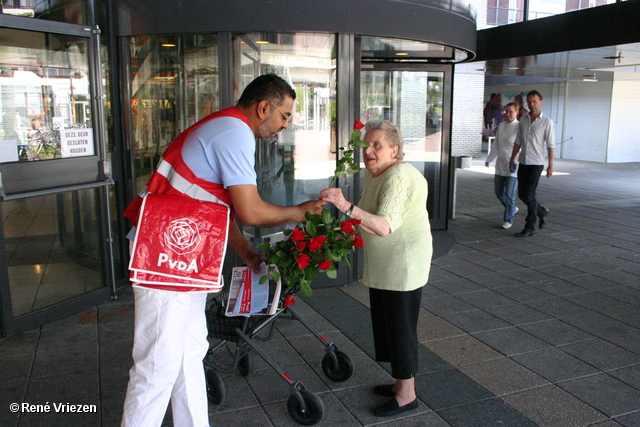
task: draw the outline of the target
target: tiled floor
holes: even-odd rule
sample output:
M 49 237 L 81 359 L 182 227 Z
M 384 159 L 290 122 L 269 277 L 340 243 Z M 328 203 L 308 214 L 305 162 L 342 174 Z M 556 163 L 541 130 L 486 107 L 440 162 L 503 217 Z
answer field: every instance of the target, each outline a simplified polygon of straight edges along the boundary
M 372 395 L 371 386 L 391 380 L 386 368 L 373 361 L 366 290 L 360 285 L 315 290 L 312 298 L 300 298 L 295 306 L 314 327 L 352 358 L 356 371 L 344 384 L 327 380 L 320 367 L 325 348 L 298 323 L 282 320 L 273 339 L 259 345 L 295 380 L 299 380 L 320 397 L 326 410 L 320 426 L 366 426 L 373 425 L 453 427 L 524 426 L 640 426 L 640 164 L 607 165 L 569 161 L 556 161 L 556 174 L 550 179 L 541 178 L 538 198 L 550 210 L 547 227 L 531 238 L 518 239 L 512 235 L 522 227 L 526 209 L 521 202 L 513 229 L 500 229 L 502 208 L 493 194 L 493 177 L 481 160 L 475 160 L 471 169 L 458 170 L 456 214 L 449 226 L 458 243 L 451 252 L 434 261 L 429 284 L 424 288 L 420 329 L 421 372 L 417 378 L 419 409 L 395 419 L 375 418 L 371 409 L 385 400 Z M 83 313 L 0 342 L 0 426 L 118 426 L 131 356 L 133 308 L 130 289 L 123 289 L 121 298 Z M 246 378 L 235 372 L 224 376 L 227 394 L 224 404 L 210 407 L 212 426 L 296 426 L 287 411 L 288 385 L 265 363 L 256 357 L 253 372 Z M 67 403 L 93 405 L 94 413 L 9 412 L 11 402 L 38 405 Z

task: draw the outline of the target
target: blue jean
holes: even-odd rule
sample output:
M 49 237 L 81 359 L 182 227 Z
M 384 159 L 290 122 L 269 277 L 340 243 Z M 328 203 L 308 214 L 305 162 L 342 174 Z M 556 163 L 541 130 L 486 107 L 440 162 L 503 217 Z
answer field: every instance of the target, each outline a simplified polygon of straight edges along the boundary
M 537 199 L 537 188 L 541 174 L 544 168 L 544 165 L 528 165 L 520 164 L 517 171 L 519 185 L 518 190 L 518 196 L 527 206 L 528 210 L 526 219 L 525 230 L 535 231 L 537 217 L 543 209 L 542 205 L 538 204 Z
M 518 188 L 518 181 L 516 177 L 508 176 L 495 175 L 494 178 L 495 193 L 498 199 L 505 208 L 503 220 L 512 223 L 516 209 L 515 201 L 517 186 Z

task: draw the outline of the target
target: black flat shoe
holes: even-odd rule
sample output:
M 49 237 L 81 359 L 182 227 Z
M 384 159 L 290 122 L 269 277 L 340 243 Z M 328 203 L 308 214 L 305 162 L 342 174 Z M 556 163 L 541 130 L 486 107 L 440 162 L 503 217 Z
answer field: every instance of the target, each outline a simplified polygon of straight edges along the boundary
M 535 234 L 533 231 L 526 229 L 523 230 L 523 231 L 516 233 L 515 232 L 515 237 L 529 237 L 534 235 Z
M 538 213 L 539 221 L 539 229 L 543 229 L 545 227 L 546 223 L 546 217 L 549 212 L 549 209 L 542 207 Z
M 388 417 L 397 415 L 406 411 L 413 410 L 418 408 L 418 400 L 416 399 L 412 402 L 403 406 L 399 406 L 397 400 L 393 398 L 381 405 L 375 410 L 375 414 L 380 417 Z
M 394 393 L 393 388 L 395 384 L 391 384 L 385 385 L 387 384 L 383 385 L 377 385 L 373 387 L 373 392 L 377 395 L 383 396 L 386 397 L 394 397 L 395 395 L 395 391 Z

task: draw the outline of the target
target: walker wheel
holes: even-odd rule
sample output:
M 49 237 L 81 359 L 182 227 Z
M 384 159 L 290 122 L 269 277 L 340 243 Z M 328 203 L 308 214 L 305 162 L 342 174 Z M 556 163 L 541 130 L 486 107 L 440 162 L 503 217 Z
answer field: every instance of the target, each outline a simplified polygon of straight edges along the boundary
M 205 374 L 207 390 L 207 397 L 210 404 L 215 405 L 219 405 L 223 403 L 226 396 L 226 390 L 224 382 L 222 377 L 219 372 L 212 368 L 205 368 Z
M 335 355 L 337 359 L 337 366 L 334 366 L 333 359 L 330 354 L 325 354 L 322 360 L 322 368 L 325 375 L 331 380 L 337 382 L 343 382 L 347 380 L 352 376 L 354 368 L 351 358 L 343 352 L 335 349 Z
M 313 425 L 319 422 L 322 418 L 324 414 L 324 406 L 322 400 L 316 395 L 306 390 L 299 390 L 304 400 L 306 407 L 306 411 L 302 411 L 300 402 L 296 396 L 292 394 L 288 399 L 287 406 L 288 411 L 293 420 L 302 425 Z

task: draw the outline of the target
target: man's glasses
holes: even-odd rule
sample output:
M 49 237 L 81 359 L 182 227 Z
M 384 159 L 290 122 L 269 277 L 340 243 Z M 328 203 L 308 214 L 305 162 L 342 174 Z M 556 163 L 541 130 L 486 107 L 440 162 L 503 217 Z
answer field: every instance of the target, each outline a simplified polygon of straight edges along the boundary
M 277 110 L 281 113 L 282 117 L 284 122 L 287 123 L 291 121 L 292 117 L 291 113 L 285 113 L 278 108 L 273 102 L 269 101 L 270 104 Z

